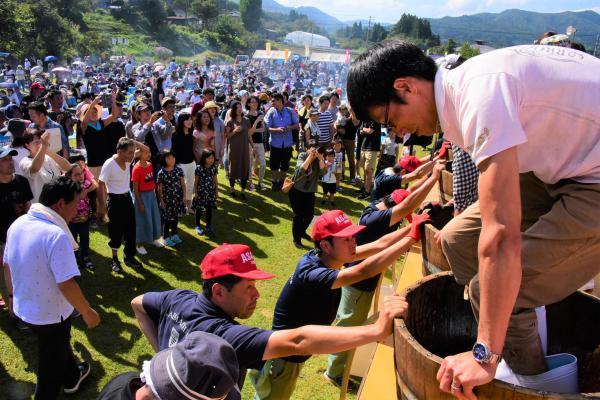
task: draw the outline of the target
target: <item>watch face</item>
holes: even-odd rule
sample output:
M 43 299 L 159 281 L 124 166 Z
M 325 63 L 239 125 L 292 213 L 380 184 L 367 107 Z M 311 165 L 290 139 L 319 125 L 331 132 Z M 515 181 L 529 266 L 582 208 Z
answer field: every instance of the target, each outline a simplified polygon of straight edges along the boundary
M 483 361 L 486 359 L 487 353 L 486 349 L 484 345 L 479 343 L 476 343 L 473 348 L 472 352 L 474 357 L 477 361 Z

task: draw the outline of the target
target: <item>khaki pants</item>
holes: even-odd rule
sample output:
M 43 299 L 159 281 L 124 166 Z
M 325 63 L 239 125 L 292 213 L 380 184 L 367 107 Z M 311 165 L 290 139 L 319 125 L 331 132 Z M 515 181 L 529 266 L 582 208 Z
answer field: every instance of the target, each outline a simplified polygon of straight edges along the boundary
M 559 301 L 570 295 L 600 272 L 600 189 L 600 184 L 584 184 L 569 180 L 564 180 L 552 185 L 543 183 L 531 173 L 520 175 L 522 212 L 522 253 L 521 257 L 522 271 L 521 286 L 509 324 L 503 354 L 507 362 L 516 373 L 533 375 L 542 372 L 544 367 L 534 308 Z M 470 299 L 476 316 L 479 309 L 479 291 L 477 246 L 482 223 L 478 201 L 445 226 L 442 232 L 442 248 L 459 284 L 469 284 Z
M 249 370 L 248 373 L 250 380 L 255 389 L 255 393 L 254 400 L 287 400 L 291 398 L 296 385 L 297 380 L 304 363 L 296 363 L 280 359 L 267 360 L 261 370 Z

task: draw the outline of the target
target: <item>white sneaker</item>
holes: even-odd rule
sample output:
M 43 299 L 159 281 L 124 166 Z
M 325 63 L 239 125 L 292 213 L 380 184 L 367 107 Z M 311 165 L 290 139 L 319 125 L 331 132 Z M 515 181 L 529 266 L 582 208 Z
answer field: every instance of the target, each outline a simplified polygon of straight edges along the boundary
M 160 239 L 158 239 L 153 242 L 153 245 L 158 248 L 164 248 L 165 246 L 164 242 Z
M 146 255 L 147 254 L 147 250 L 142 246 L 137 246 L 136 249 L 138 254 L 142 255 Z

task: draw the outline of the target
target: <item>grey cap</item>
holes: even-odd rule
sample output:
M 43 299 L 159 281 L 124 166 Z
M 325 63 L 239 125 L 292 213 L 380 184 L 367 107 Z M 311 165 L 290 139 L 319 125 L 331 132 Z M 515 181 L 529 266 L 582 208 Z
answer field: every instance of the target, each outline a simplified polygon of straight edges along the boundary
M 150 365 L 150 373 L 154 388 L 162 400 L 196 399 L 217 398 L 240 399 L 240 393 L 237 384 L 239 376 L 239 365 L 234 349 L 223 339 L 215 335 L 204 332 L 192 332 L 181 341 L 171 348 L 163 350 L 154 356 Z

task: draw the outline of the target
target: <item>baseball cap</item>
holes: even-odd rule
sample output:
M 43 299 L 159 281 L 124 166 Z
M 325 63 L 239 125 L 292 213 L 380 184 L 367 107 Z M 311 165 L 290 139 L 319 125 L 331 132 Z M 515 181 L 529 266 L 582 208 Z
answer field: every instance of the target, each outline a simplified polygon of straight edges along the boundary
M 162 400 L 196 399 L 201 400 L 225 398 L 240 398 L 239 390 L 237 386 L 239 375 L 239 364 L 234 350 L 230 344 L 218 336 L 205 332 L 192 332 L 174 346 L 161 351 L 154 356 L 150 363 L 149 373 L 153 388 Z
M 4 129 L 0 130 L 0 134 L 5 134 L 9 132 L 12 134 L 13 138 L 16 137 L 21 137 L 26 129 L 27 125 L 26 121 L 25 121 L 21 119 L 12 119 L 10 120 L 9 120 L 7 125 Z
M 309 114 L 310 116 L 315 115 L 319 115 L 322 113 L 316 109 L 312 109 Z
M 2 159 L 8 156 L 14 156 L 18 155 L 18 152 L 15 150 L 11 148 L 0 148 L 0 159 Z
M 242 278 L 253 280 L 264 280 L 273 278 L 276 276 L 258 269 L 254 260 L 250 247 L 242 244 L 228 244 L 224 243 L 208 253 L 201 262 L 202 279 L 211 279 L 227 275 L 233 275 Z
M 45 90 L 45 86 L 39 82 L 35 82 L 31 84 L 30 89 L 31 90 Z
M 396 189 L 391 193 L 391 197 L 393 201 L 397 204 L 399 204 L 411 193 L 407 190 L 403 189 Z
M 259 99 L 262 101 L 268 101 L 269 99 L 269 95 L 266 93 L 262 93 L 259 95 Z
M 315 220 L 312 229 L 312 237 L 313 241 L 317 242 L 329 236 L 336 237 L 345 237 L 354 236 L 365 228 L 364 226 L 354 224 L 344 212 L 340 210 L 331 210 L 324 213 Z
M 412 172 L 421 165 L 421 161 L 417 158 L 414 156 L 406 155 L 408 156 L 403 156 L 398 163 L 401 167 L 409 172 Z

